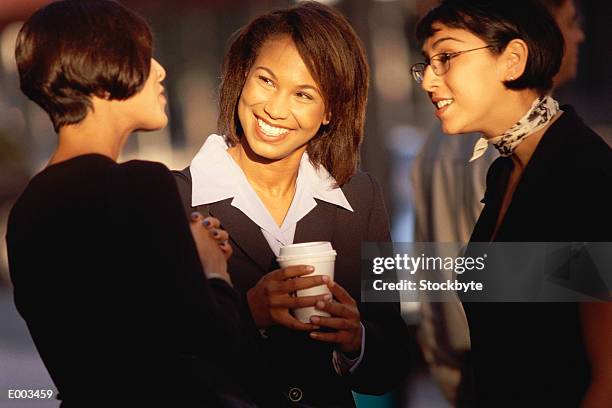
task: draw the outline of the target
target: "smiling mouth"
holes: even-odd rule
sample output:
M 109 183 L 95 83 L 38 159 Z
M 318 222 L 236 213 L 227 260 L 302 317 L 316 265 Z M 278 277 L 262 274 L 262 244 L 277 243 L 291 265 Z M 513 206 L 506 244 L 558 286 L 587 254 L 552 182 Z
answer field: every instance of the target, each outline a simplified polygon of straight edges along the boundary
M 438 110 L 450 105 L 451 104 L 455 101 L 452 99 L 444 99 L 433 103 L 436 106 Z
M 281 127 L 276 127 L 269 124 L 256 116 L 257 123 L 260 130 L 264 135 L 271 137 L 279 137 L 284 135 L 288 133 L 289 129 Z

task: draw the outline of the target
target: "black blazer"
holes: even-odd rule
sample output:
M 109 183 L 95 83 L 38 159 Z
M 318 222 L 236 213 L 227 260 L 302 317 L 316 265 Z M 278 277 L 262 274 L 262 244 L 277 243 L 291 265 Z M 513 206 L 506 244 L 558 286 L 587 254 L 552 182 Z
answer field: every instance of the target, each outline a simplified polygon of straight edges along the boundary
M 265 363 L 269 365 L 271 378 L 263 379 L 260 371 L 254 373 L 254 379 L 259 378 L 287 397 L 287 401 L 324 407 L 354 406 L 351 390 L 368 394 L 381 394 L 392 390 L 404 377 L 409 367 L 409 353 L 412 340 L 401 317 L 398 303 L 360 303 L 359 307 L 366 335 L 363 360 L 353 374 L 341 377 L 334 370 L 332 363 L 332 345 L 311 340 L 306 333 L 291 330 L 281 326 L 274 326 L 268 329 L 268 338 L 263 339 L 251 321 L 253 335 L 263 348 Z M 367 173 L 358 173 L 341 188 L 355 212 L 317 199 L 317 206 L 297 224 L 294 242 L 330 241 L 338 254 L 335 267 L 335 280 L 350 293 L 355 300 L 360 300 L 360 247 L 362 241 L 390 241 L 389 224 L 379 185 Z M 230 205 L 232 198 L 207 205 L 201 210 L 219 218 L 224 228 L 229 232 L 234 253 L 229 262 L 234 287 L 243 295 L 267 273 L 279 267 L 272 252 L 259 227 L 239 210 Z M 188 168 L 175 174 L 186 212 L 191 213 L 191 176 Z M 248 307 L 244 313 L 251 320 Z
M 590 369 L 581 332 L 578 303 L 464 303 L 473 346 L 470 357 L 473 370 L 473 399 L 469 406 L 496 407 L 578 407 L 586 391 L 590 378 Z M 602 139 L 583 123 L 570 106 L 562 106 L 564 113 L 545 133 L 525 169 L 495 239 L 499 242 L 612 242 L 612 151 Z M 489 242 L 492 235 L 512 166 L 511 158 L 502 158 L 495 160 L 488 173 L 485 205 L 471 238 L 471 242 Z
M 7 244 L 16 308 L 27 324 L 35 345 L 59 392 L 62 407 L 163 406 L 198 407 L 249 406 L 246 394 L 240 406 L 234 397 L 231 402 L 225 400 L 226 393 L 242 398 L 241 389 L 223 369 L 237 364 L 232 358 L 240 354 L 242 333 L 239 295 L 222 280 L 205 278 L 172 174 L 166 167 L 158 163 L 135 161 L 119 164 L 103 156 L 90 153 L 50 166 L 34 177 L 13 207 L 8 222 Z

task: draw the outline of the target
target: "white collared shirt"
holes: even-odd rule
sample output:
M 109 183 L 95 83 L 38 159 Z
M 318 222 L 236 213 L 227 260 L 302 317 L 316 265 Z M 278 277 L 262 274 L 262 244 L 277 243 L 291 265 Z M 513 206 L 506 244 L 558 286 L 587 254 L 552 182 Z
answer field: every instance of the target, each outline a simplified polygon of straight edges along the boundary
M 293 243 L 297 223 L 317 205 L 315 198 L 344 208 L 352 212 L 354 211 L 340 188 L 334 187 L 335 181 L 324 167 L 315 168 L 310 161 L 307 152 L 303 154 L 300 162 L 296 184 L 296 192 L 282 225 L 278 225 L 248 181 L 242 170 L 227 151 L 229 147 L 224 136 L 211 133 L 191 162 L 190 169 L 192 180 L 192 207 L 208 204 L 232 198 L 231 205 L 240 210 L 259 226 L 272 251 L 278 257 L 280 247 Z M 350 359 L 342 353 L 333 352 L 332 360 L 335 371 L 340 375 L 354 372 L 362 360 L 365 347 L 365 328 L 362 323 L 361 353 L 356 359 Z
M 248 181 L 242 170 L 227 151 L 228 145 L 224 136 L 211 134 L 192 161 L 190 167 L 192 179 L 192 207 L 232 198 L 231 205 L 240 210 L 261 228 L 262 233 L 275 255 L 279 255 L 280 246 L 293 244 L 297 223 L 317 205 L 315 198 L 354 211 L 340 188 L 334 186 L 335 180 L 322 165 L 317 169 L 312 165 L 306 152 L 302 156 L 299 167 L 295 194 L 282 225 L 278 225 Z

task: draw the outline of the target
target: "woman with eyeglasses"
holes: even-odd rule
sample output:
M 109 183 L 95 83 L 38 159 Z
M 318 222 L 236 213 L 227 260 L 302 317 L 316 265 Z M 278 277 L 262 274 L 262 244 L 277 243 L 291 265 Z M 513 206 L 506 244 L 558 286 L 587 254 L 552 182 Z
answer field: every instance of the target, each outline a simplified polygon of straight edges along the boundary
M 612 151 L 600 137 L 585 125 L 571 106 L 560 106 L 549 94 L 553 77 L 559 69 L 564 47 L 562 34 L 547 11 L 532 1 L 510 2 L 446 0 L 432 10 L 417 24 L 417 37 L 426 60 L 411 67 L 414 78 L 428 94 L 445 133 L 453 135 L 470 132 L 482 132 L 471 161 L 477 160 L 491 144 L 502 154 L 492 165 L 488 173 L 484 207 L 471 238 L 471 242 L 612 242 Z M 612 334 L 612 303 L 464 303 L 470 329 L 471 345 L 459 405 L 490 407 L 599 407 L 608 406 L 612 400 L 612 348 L 603 339 Z

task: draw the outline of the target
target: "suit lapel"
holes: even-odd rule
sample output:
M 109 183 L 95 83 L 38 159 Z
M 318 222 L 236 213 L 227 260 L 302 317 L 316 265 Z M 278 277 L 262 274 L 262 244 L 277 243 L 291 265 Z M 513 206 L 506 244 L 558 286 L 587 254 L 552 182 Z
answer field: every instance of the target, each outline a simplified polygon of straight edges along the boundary
M 229 232 L 232 243 L 238 247 L 265 273 L 269 272 L 275 261 L 275 256 L 264 237 L 259 226 L 241 211 L 231 205 L 232 198 L 210 204 L 210 215 L 220 219 L 223 227 Z M 294 243 L 317 241 L 332 241 L 335 224 L 335 219 L 337 210 L 336 206 L 317 199 L 317 206 L 297 223 L 294 239 Z
M 275 256 L 264 237 L 259 226 L 241 211 L 231 205 L 232 198 L 222 201 L 210 204 L 210 214 L 220 220 L 224 229 L 229 232 L 232 243 L 241 249 L 261 270 L 264 274 L 268 272 L 272 266 L 275 260 Z
M 299 243 L 317 241 L 332 241 L 335 224 L 335 220 L 337 209 L 338 208 L 334 205 L 317 199 L 317 206 L 297 223 L 294 239 L 294 243 Z

